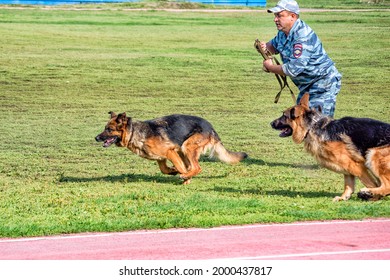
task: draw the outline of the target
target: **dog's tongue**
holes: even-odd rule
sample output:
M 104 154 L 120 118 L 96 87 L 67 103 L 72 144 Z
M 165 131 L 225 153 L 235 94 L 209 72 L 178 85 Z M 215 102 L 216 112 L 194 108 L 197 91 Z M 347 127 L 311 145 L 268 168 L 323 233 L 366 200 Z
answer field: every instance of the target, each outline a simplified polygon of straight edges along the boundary
M 108 139 L 104 142 L 103 147 L 105 147 L 105 148 L 110 146 L 110 145 L 114 143 L 116 138 L 112 138 Z

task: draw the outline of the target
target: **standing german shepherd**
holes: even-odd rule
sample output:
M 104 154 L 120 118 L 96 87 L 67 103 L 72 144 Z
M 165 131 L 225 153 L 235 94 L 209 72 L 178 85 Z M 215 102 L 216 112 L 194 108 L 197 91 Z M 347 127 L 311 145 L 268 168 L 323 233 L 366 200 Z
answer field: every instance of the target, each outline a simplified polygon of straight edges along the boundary
M 134 121 L 124 113 L 117 115 L 113 112 L 109 112 L 110 119 L 102 133 L 96 136 L 96 141 L 100 142 L 104 142 L 103 147 L 108 147 L 113 144 L 119 147 L 126 147 L 139 156 L 151 160 L 156 160 L 162 173 L 172 175 L 180 174 L 180 178 L 184 180 L 183 184 L 189 184 L 192 177 L 202 172 L 198 161 L 201 154 L 211 150 L 210 156 L 216 155 L 217 158 L 223 162 L 231 164 L 237 163 L 247 157 L 247 154 L 242 152 L 232 152 L 225 149 L 218 135 L 209 122 L 199 117 L 186 115 L 181 115 L 177 114 L 146 121 Z M 171 161 L 174 167 L 168 167 L 167 160 Z
M 367 118 L 359 118 L 345 117 L 338 120 L 334 120 L 326 116 L 315 110 L 309 108 L 309 95 L 305 94 L 301 100 L 299 105 L 294 106 L 284 111 L 283 115 L 271 123 L 272 129 L 281 130 L 280 137 L 285 137 L 292 136 L 293 141 L 298 144 L 304 142 L 304 146 L 307 152 L 313 155 L 318 162 L 323 166 L 331 170 L 344 174 L 344 191 L 342 195 L 334 197 L 334 201 L 348 200 L 354 191 L 355 185 L 355 177 L 358 177 L 366 187 L 360 190 L 358 197 L 365 200 L 377 200 L 390 194 L 390 124 Z

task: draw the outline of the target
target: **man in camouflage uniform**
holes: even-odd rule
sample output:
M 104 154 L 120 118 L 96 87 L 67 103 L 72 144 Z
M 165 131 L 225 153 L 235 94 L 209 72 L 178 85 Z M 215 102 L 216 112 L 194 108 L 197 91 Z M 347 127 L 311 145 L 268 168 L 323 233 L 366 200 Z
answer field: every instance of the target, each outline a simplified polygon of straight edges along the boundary
M 275 73 L 280 75 L 289 76 L 300 91 L 297 100 L 297 105 L 304 93 L 309 92 L 310 96 L 310 107 L 317 109 L 321 109 L 322 113 L 333 117 L 334 115 L 337 94 L 340 90 L 341 86 L 341 75 L 336 68 L 333 61 L 329 57 L 325 51 L 320 40 L 311 28 L 303 21 L 299 17 L 299 7 L 296 1 L 292 0 L 280 0 L 275 7 L 267 11 L 275 15 L 274 21 L 278 30 L 277 35 L 267 43 L 261 41 L 261 46 L 268 49 L 273 54 L 280 54 L 284 65 L 274 65 L 270 59 L 264 61 L 263 66 L 265 71 Z

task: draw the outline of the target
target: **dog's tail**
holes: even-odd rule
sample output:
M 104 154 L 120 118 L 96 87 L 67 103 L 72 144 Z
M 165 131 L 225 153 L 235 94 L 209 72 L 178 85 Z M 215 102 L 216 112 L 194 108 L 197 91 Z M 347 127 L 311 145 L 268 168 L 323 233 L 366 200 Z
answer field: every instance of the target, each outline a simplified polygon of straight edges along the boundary
M 242 152 L 233 152 L 226 149 L 220 140 L 215 139 L 214 143 L 213 143 L 211 148 L 210 157 L 215 157 L 219 159 L 221 161 L 230 164 L 236 164 L 249 156 L 246 153 Z

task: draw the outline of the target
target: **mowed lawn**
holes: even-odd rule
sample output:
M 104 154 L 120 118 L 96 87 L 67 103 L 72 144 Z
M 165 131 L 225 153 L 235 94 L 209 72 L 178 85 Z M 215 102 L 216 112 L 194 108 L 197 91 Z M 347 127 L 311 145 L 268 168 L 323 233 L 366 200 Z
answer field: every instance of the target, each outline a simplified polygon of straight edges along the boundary
M 206 227 L 235 224 L 288 222 L 310 220 L 357 219 L 390 216 L 390 199 L 370 203 L 361 201 L 355 195 L 347 202 L 333 203 L 332 198 L 343 191 L 343 176 L 322 168 L 292 140 L 278 137 L 278 132 L 271 129 L 269 123 L 281 115 L 282 110 L 293 104 L 287 90 L 283 93 L 278 104 L 272 103 L 279 86 L 274 76 L 263 72 L 260 57 L 252 45 L 255 39 L 267 40 L 276 34 L 273 16 L 262 11 L 244 12 L 200 12 L 134 11 L 118 9 L 3 9 L 0 14 L 0 111 L 2 118 L 0 140 L 0 237 L 34 236 L 78 232 L 111 231 L 181 227 Z M 343 82 L 337 105 L 336 116 L 372 117 L 390 123 L 390 92 L 388 82 L 390 74 L 390 11 L 352 12 L 313 12 L 302 13 L 302 18 L 316 31 L 343 76 Z M 197 115 L 210 120 L 228 150 L 248 152 L 250 158 L 233 167 L 205 157 L 201 161 L 203 172 L 184 187 L 178 177 L 161 174 L 156 163 L 138 157 L 127 150 L 114 147 L 105 148 L 93 138 L 103 130 L 109 111 L 125 112 L 135 120 L 149 119 L 174 113 Z

